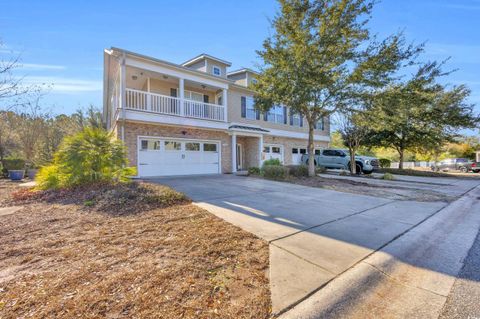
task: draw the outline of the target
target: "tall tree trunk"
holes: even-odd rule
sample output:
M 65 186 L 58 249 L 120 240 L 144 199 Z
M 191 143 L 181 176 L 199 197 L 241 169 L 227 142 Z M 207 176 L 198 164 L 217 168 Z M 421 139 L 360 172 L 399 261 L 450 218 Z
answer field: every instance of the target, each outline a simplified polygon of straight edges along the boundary
M 309 127 L 308 148 L 308 153 L 309 157 L 308 162 L 308 173 L 309 177 L 311 177 L 315 176 L 315 168 L 314 147 L 314 128 L 313 123 L 308 122 Z
M 350 170 L 352 175 L 355 175 L 357 173 L 356 170 L 356 164 L 355 157 L 356 149 L 349 147 L 350 159 Z
M 403 149 L 399 149 L 398 151 L 399 153 L 399 169 L 403 169 L 404 155 L 404 151 Z

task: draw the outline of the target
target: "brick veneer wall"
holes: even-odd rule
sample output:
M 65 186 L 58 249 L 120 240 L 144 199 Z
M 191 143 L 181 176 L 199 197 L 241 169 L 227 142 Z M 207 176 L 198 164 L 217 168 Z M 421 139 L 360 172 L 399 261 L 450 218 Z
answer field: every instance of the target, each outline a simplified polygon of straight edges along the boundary
M 137 123 L 127 122 L 125 126 L 125 143 L 127 147 L 128 157 L 131 166 L 137 166 L 137 136 L 167 137 L 176 138 L 213 140 L 217 140 L 221 141 L 221 164 L 222 172 L 225 173 L 231 172 L 231 137 L 225 132 L 210 130 L 196 129 L 177 126 L 154 125 Z M 184 131 L 187 134 L 183 134 Z
M 232 172 L 231 159 L 232 152 L 231 149 L 231 137 L 228 133 L 220 131 L 189 128 L 177 126 L 173 126 L 146 124 L 141 123 L 127 122 L 125 125 L 125 143 L 127 147 L 128 157 L 131 166 L 137 166 L 137 146 L 138 136 L 167 137 L 176 138 L 213 140 L 217 140 L 221 142 L 221 166 L 223 174 Z M 257 167 L 259 162 L 258 146 L 259 138 L 253 137 L 237 136 L 237 143 L 242 144 L 244 169 L 251 167 Z M 284 151 L 284 163 L 288 165 L 292 164 L 292 148 L 307 148 L 307 140 L 270 136 L 265 135 L 263 138 L 263 144 L 278 144 L 283 145 Z M 315 148 L 328 147 L 328 142 L 315 142 Z M 119 124 L 116 132 L 119 138 L 121 130 Z

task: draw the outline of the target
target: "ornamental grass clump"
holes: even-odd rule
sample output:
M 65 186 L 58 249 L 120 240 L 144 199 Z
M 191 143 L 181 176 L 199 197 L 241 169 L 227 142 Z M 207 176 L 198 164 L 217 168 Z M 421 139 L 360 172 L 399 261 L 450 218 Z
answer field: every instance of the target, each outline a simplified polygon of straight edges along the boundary
M 131 167 L 127 167 L 128 163 L 126 156 L 126 149 L 122 142 L 116 139 L 109 133 L 103 129 L 93 128 L 89 127 L 74 135 L 65 138 L 54 156 L 53 163 L 47 166 L 41 168 L 36 177 L 37 187 L 41 189 L 54 189 L 72 187 L 97 182 L 105 182 L 110 183 L 129 181 L 128 176 L 136 175 L 135 168 Z

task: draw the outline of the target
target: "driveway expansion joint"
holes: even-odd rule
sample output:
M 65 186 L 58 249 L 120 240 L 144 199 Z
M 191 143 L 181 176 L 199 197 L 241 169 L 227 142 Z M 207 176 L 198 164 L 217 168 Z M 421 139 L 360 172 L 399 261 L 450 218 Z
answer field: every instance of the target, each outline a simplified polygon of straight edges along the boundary
M 391 201 L 384 203 L 380 204 L 376 206 L 353 213 L 342 217 L 319 224 L 311 226 L 293 233 L 274 239 L 270 240 L 269 243 L 272 244 L 273 242 L 287 238 L 318 227 L 322 226 L 339 221 L 343 220 L 350 217 L 364 213 L 370 210 L 377 209 L 377 208 L 385 206 L 392 203 L 396 202 L 398 200 L 391 200 Z

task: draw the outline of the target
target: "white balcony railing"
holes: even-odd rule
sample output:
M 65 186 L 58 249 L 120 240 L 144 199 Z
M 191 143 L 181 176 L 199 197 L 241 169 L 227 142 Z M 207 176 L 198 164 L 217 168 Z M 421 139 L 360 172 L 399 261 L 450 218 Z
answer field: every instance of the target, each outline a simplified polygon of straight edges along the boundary
M 133 89 L 126 89 L 126 108 L 128 109 L 144 111 L 162 114 L 182 116 L 187 117 L 220 121 L 226 121 L 224 107 L 225 106 L 201 102 L 177 98 Z

